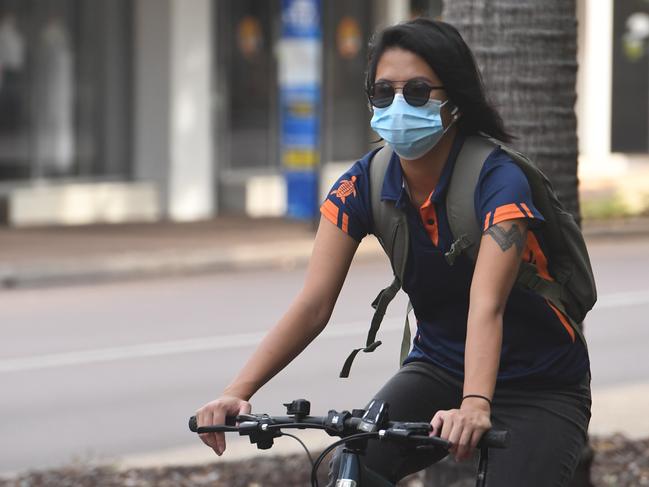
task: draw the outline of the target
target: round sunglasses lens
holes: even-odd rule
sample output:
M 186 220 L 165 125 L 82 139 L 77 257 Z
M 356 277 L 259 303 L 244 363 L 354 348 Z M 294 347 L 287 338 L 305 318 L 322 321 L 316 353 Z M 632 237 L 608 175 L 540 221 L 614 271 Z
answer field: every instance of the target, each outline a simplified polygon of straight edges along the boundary
M 374 85 L 370 99 L 372 105 L 378 108 L 384 108 L 388 106 L 392 103 L 395 93 L 394 89 L 390 84 L 386 83 L 378 83 Z
M 432 88 L 431 86 L 424 82 L 420 81 L 408 81 L 403 88 L 403 94 L 407 103 L 413 106 L 423 106 L 428 102 Z

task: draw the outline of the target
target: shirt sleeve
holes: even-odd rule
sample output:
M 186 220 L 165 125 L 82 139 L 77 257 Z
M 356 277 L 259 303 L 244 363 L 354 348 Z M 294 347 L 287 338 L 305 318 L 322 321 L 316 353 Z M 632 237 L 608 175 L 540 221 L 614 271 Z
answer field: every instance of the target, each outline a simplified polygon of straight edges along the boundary
M 328 193 L 320 209 L 321 214 L 332 223 L 359 242 L 369 233 L 370 226 L 369 205 L 369 180 L 368 167 L 364 159 L 355 164 L 336 181 Z
M 508 220 L 524 218 L 530 220 L 530 226 L 534 227 L 545 219 L 533 204 L 531 188 L 524 173 L 510 157 L 500 149 L 490 156 L 487 160 L 480 175 L 475 197 L 477 215 L 484 231 L 496 224 Z

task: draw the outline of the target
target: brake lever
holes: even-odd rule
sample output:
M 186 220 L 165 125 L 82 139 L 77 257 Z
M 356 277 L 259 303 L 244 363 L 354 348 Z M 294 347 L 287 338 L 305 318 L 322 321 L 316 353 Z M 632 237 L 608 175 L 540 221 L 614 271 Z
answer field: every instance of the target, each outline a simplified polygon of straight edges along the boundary
M 231 417 L 226 417 L 226 424 L 229 424 L 229 421 L 232 421 L 233 426 L 236 421 L 236 423 L 240 423 L 246 421 L 255 422 L 253 421 L 258 421 L 261 419 L 257 416 L 252 414 L 240 414 L 233 418 Z

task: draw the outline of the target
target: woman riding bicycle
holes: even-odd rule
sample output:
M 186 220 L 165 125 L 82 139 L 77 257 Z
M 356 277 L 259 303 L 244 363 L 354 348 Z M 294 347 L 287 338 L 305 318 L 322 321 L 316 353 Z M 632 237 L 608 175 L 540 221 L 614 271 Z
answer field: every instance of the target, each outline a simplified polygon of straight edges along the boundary
M 590 377 L 588 352 L 560 311 L 536 293 L 513 286 L 522 260 L 536 266 L 539 277 L 548 276 L 550 256 L 536 231 L 545 221 L 532 202 L 530 186 L 521 169 L 501 149 L 495 149 L 484 163 L 475 191 L 475 212 L 483 230 L 476 264 L 462 255 L 451 267 L 443 257 L 452 243 L 445 198 L 457 155 L 468 135 L 485 135 L 505 142 L 511 139 L 495 109 L 488 102 L 471 52 L 455 28 L 443 22 L 419 19 L 384 29 L 371 46 L 366 85 L 373 112 L 371 126 L 395 150 L 386 172 L 380 196 L 405 212 L 410 235 L 409 254 L 403 285 L 417 316 L 417 333 L 403 366 L 375 396 L 389 403 L 392 420 L 431 421 L 433 432 L 454 444 L 451 453 L 459 460 L 468 459 L 483 433 L 492 426 L 510 430 L 510 448 L 493 452 L 490 456 L 488 482 L 498 486 L 567 486 L 585 443 L 590 413 Z M 198 425 L 223 424 L 226 416 L 249 412 L 252 394 L 296 357 L 326 326 L 360 240 L 373 229 L 369 184 L 370 153 L 353 165 L 333 187 L 324 204 L 304 287 L 280 321 L 272 328 L 242 370 L 218 399 L 203 406 L 197 413 Z M 435 459 L 425 452 L 406 455 L 396 447 L 371 441 L 364 463 L 393 482 L 432 463 Z M 221 456 L 225 448 L 224 434 L 204 434 L 201 439 Z

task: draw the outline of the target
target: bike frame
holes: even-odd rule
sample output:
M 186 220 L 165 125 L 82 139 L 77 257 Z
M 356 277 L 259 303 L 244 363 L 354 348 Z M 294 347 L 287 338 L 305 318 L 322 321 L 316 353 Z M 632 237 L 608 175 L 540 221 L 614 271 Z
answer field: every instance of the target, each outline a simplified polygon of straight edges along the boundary
M 362 487 L 364 481 L 369 480 L 372 482 L 372 486 L 381 487 L 393 487 L 396 485 L 380 476 L 371 470 L 364 467 L 361 463 L 358 451 L 345 448 L 342 453 L 339 469 L 334 486 L 337 487 Z

